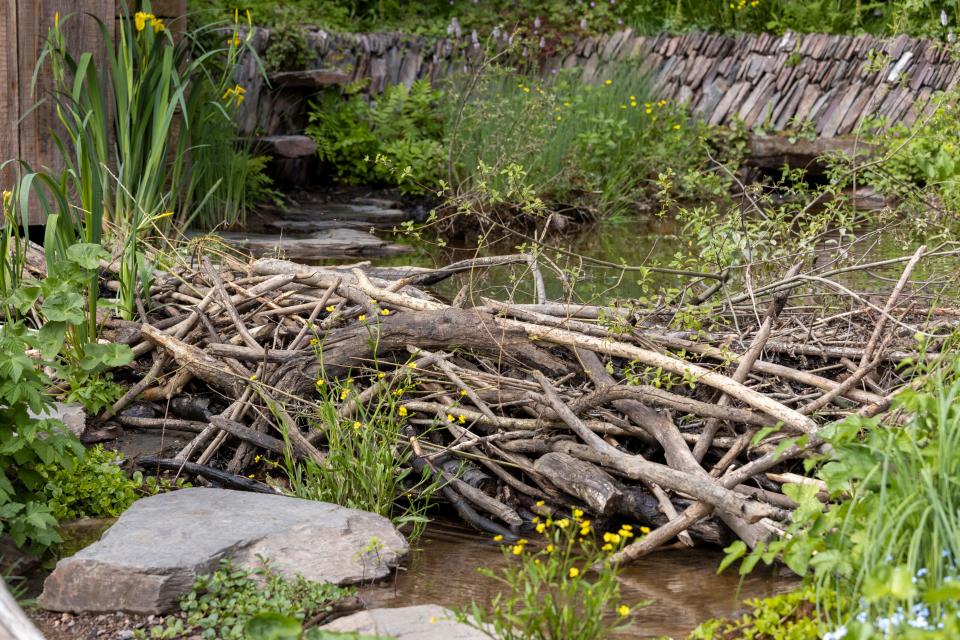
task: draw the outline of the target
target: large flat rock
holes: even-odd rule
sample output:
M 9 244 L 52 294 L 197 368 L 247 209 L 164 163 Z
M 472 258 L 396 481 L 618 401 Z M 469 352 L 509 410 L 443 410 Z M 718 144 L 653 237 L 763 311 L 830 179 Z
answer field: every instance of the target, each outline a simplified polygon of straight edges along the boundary
M 319 628 L 327 631 L 350 632 L 388 637 L 398 640 L 489 640 L 490 636 L 470 626 L 457 622 L 452 612 L 440 606 L 430 604 L 398 608 L 385 608 L 362 611 L 336 620 Z
M 59 562 L 45 582 L 40 604 L 45 608 L 58 611 L 89 612 L 123 611 L 150 615 L 174 610 L 178 597 L 189 589 L 197 575 L 213 572 L 222 558 L 233 558 L 240 566 L 260 567 L 259 555 L 269 560 L 273 568 L 289 576 L 300 574 L 310 580 L 340 584 L 353 584 L 385 577 L 407 552 L 407 543 L 386 517 L 325 503 L 294 498 L 219 489 L 191 488 L 140 499 L 129 508 L 98 542 Z

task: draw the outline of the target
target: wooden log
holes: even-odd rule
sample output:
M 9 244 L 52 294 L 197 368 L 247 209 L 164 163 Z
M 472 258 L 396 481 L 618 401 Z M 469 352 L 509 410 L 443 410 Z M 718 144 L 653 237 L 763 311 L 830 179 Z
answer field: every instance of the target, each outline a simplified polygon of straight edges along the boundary
M 619 483 L 606 472 L 594 465 L 560 452 L 551 452 L 540 457 L 534 464 L 534 469 L 563 491 L 583 501 L 587 506 L 590 512 L 604 516 L 621 510 L 624 497 L 624 493 Z
M 4 580 L 0 578 L 0 638 L 14 640 L 44 640 L 44 637 L 19 606 L 12 594 L 8 591 Z
M 279 492 L 261 482 L 241 476 L 227 473 L 211 467 L 191 462 L 172 459 L 165 459 L 152 456 L 144 456 L 137 459 L 136 465 L 145 471 L 152 472 L 163 470 L 203 477 L 212 482 L 227 488 L 269 494 L 276 494 Z

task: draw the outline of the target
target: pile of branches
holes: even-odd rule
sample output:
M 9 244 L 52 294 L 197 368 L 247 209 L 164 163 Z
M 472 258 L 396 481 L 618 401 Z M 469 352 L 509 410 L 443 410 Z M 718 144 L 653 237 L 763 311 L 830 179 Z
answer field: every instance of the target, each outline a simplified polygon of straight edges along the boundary
M 319 385 L 350 377 L 355 391 L 335 407 L 340 420 L 350 420 L 367 403 L 401 385 L 407 451 L 416 470 L 441 480 L 444 499 L 473 527 L 513 540 L 536 516 L 583 509 L 601 525 L 605 520 L 638 521 L 654 531 L 622 549 L 616 559 L 626 562 L 667 544 L 725 543 L 735 536 L 752 546 L 783 529 L 795 505 L 782 490 L 784 483 L 818 483 L 802 475 L 800 460 L 823 449 L 818 432 L 825 424 L 849 415 L 875 416 L 888 410 L 897 392 L 911 385 L 895 365 L 904 358 L 936 357 L 935 339 L 918 355 L 915 332 L 943 335 L 957 324 L 956 310 L 920 308 L 910 293 L 912 273 L 925 254 L 923 247 L 911 256 L 884 261 L 881 266 L 905 265 L 883 296 L 862 297 L 822 275 L 803 275 L 799 263 L 776 282 L 729 299 L 727 317 L 715 333 L 670 331 L 670 314 L 621 306 L 602 307 L 546 301 L 536 263 L 524 255 L 474 259 L 437 270 L 307 266 L 277 259 L 212 264 L 205 261 L 159 276 L 152 288 L 152 309 L 138 322 L 109 320 L 110 339 L 131 345 L 136 355 L 129 392 L 99 419 L 134 429 L 181 430 L 193 436 L 173 458 L 144 457 L 138 461 L 144 469 L 187 474 L 219 486 L 271 492 L 276 489 L 249 477 L 257 455 L 286 455 L 325 464 L 325 427 L 305 424 Z M 519 262 L 536 284 L 536 303 L 524 304 L 458 295 L 449 303 L 431 292 L 430 286 L 459 272 L 497 268 Z M 823 302 L 825 287 L 847 293 L 843 311 Z

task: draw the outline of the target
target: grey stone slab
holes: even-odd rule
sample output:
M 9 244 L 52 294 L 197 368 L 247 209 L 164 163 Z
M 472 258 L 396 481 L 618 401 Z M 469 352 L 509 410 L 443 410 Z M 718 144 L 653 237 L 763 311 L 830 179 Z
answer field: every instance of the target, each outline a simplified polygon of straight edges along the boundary
M 212 572 L 223 558 L 231 558 L 241 566 L 260 566 L 259 556 L 267 558 L 274 569 L 285 575 L 302 575 L 309 580 L 340 584 L 353 584 L 385 577 L 407 552 L 407 543 L 386 517 L 320 502 L 282 496 L 203 488 L 191 488 L 143 498 L 130 507 L 98 542 L 61 561 L 46 580 L 40 602 L 44 608 L 60 611 L 89 612 L 122 611 L 145 614 L 163 613 L 173 609 L 180 595 L 189 589 L 197 575 Z
M 384 636 L 398 640 L 489 640 L 490 636 L 479 630 L 456 621 L 452 612 L 440 606 L 428 604 L 408 607 L 375 609 L 359 612 L 339 619 L 319 628 L 326 631 L 347 632 Z

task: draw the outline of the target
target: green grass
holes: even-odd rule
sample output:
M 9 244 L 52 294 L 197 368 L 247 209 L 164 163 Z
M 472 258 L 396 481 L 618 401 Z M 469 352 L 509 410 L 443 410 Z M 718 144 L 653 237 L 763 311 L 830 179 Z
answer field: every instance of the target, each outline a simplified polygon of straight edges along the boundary
M 350 378 L 342 382 L 326 381 L 318 385 L 319 399 L 310 418 L 315 428 L 322 431 L 325 439 L 326 457 L 323 464 L 308 460 L 296 462 L 288 455 L 285 462 L 291 492 L 297 497 L 328 502 L 379 514 L 389 518 L 398 526 L 410 526 L 410 539 L 417 539 L 427 523 L 426 512 L 431 504 L 433 495 L 440 487 L 438 482 L 418 476 L 409 466 L 413 455 L 404 432 L 406 413 L 399 405 L 405 387 L 387 388 L 378 393 L 368 404 L 358 403 L 357 415 L 345 418 L 338 415 L 338 404 L 356 398 L 359 392 Z
M 771 562 L 778 557 L 816 589 L 818 608 L 832 628 L 849 628 L 855 637 L 870 637 L 889 632 L 904 633 L 907 628 L 935 632 L 940 621 L 955 633 L 960 590 L 960 359 L 944 364 L 917 368 L 924 382 L 921 388 L 900 393 L 894 407 L 907 418 L 904 424 L 886 423 L 881 419 L 850 418 L 825 428 L 825 439 L 833 449 L 816 473 L 827 485 L 832 501 L 826 511 L 817 497 L 815 485 L 785 485 L 784 492 L 799 504 L 787 535 L 753 551 L 740 567 L 744 574 L 758 561 Z M 734 544 L 728 559 L 743 553 L 742 544 Z
M 510 190 L 509 181 L 516 179 L 506 169 L 511 166 L 522 167 L 523 185 L 532 188 L 546 201 L 588 207 L 606 218 L 629 210 L 641 194 L 654 192 L 658 173 L 670 167 L 681 173 L 703 158 L 695 125 L 680 106 L 653 99 L 648 78 L 625 65 L 600 74 L 595 84 L 584 84 L 575 73 L 562 72 L 544 80 L 497 68 L 472 78 L 464 78 L 449 91 L 448 137 L 450 141 L 449 184 L 458 198 L 483 185 L 485 198 L 496 201 L 496 195 Z

